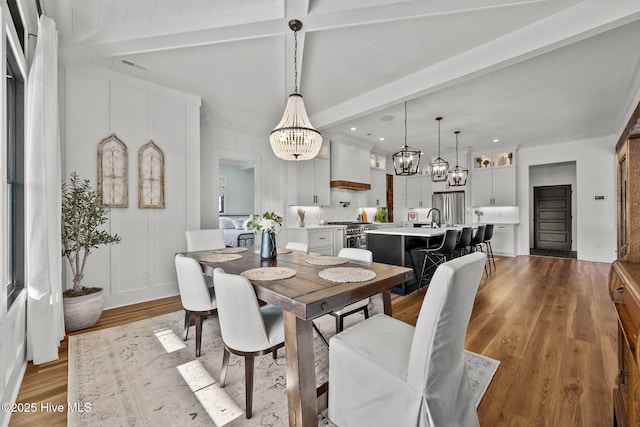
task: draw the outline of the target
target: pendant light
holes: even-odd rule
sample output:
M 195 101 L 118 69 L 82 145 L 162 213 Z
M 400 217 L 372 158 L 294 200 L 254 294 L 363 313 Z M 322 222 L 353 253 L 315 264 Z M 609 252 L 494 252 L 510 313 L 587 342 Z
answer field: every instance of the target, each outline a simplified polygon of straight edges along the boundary
M 442 182 L 447 180 L 447 174 L 449 167 L 448 162 L 440 157 L 440 123 L 443 117 L 437 117 L 436 119 L 438 123 L 438 157 L 430 163 L 431 171 L 431 178 L 433 182 Z
M 298 92 L 297 53 L 297 33 L 302 27 L 302 23 L 298 20 L 291 20 L 288 25 L 294 33 L 294 93 L 290 94 L 281 120 L 271 133 L 269 138 L 272 149 L 275 155 L 280 158 L 286 160 L 296 161 L 313 159 L 319 153 L 322 143 L 322 138 L 320 132 L 315 129 L 310 122 L 304 104 L 303 98 Z
M 458 137 L 461 131 L 455 131 L 454 133 L 456 137 L 456 166 L 448 171 L 448 182 L 449 186 L 465 186 L 468 176 L 468 169 L 463 168 L 459 166 L 458 159 Z
M 392 155 L 393 163 L 396 175 L 405 176 L 414 175 L 418 173 L 421 154 L 419 150 L 407 146 L 407 103 L 406 100 L 404 104 L 405 116 L 404 122 L 405 130 L 404 145 L 401 150 Z

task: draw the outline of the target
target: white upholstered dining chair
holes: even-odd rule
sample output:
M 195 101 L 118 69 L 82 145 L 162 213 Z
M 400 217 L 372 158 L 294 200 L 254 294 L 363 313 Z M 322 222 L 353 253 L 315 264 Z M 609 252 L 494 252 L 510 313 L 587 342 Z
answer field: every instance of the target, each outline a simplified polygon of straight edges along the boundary
M 331 338 L 330 343 L 328 416 L 338 426 L 427 426 L 431 427 L 458 426 L 480 426 L 464 361 L 463 348 L 466 331 L 486 258 L 485 253 L 473 253 L 442 264 L 437 268 L 423 302 L 415 327 L 383 314 L 376 315 Z
M 249 280 L 242 276 L 225 273 L 222 268 L 215 268 L 214 273 L 214 285 L 218 307 L 218 315 L 222 337 L 224 344 L 223 363 L 220 381 L 220 386 L 224 387 L 229 363 L 230 353 L 244 357 L 245 367 L 245 383 L 246 419 L 252 418 L 252 410 L 254 357 L 271 353 L 276 360 L 278 349 L 284 346 L 284 325 L 282 311 L 273 305 L 260 306 L 254 290 Z
M 203 230 L 192 230 L 186 231 L 186 248 L 188 252 L 209 250 L 225 248 L 226 247 L 224 237 L 224 232 L 220 229 L 205 229 Z
M 220 229 L 205 229 L 203 230 L 188 230 L 185 232 L 186 238 L 186 250 L 190 252 L 212 250 L 217 249 L 221 249 L 226 247 L 224 236 L 224 232 Z M 204 274 L 209 277 L 213 277 L 213 269 L 208 266 L 204 270 Z M 213 284 L 209 284 L 210 288 Z
M 344 317 L 358 312 L 363 311 L 366 320 L 369 316 L 368 309 L 368 305 L 370 301 L 370 297 L 365 299 L 349 304 L 341 309 L 333 311 L 331 315 L 335 317 L 336 323 L 336 334 L 343 330 Z M 366 249 L 354 248 L 342 248 L 337 256 L 344 258 L 371 263 L 373 259 L 372 252 Z
M 307 243 L 299 242 L 288 242 L 286 246 L 287 249 L 290 249 L 294 251 L 302 252 L 308 254 L 309 252 L 309 246 Z
M 178 254 L 175 257 L 175 264 L 181 301 L 185 313 L 185 317 L 183 339 L 187 341 L 191 319 L 195 317 L 196 337 L 196 357 L 200 356 L 201 343 L 203 319 L 206 317 L 215 313 L 217 305 L 215 296 L 209 290 L 199 262 L 193 258 Z

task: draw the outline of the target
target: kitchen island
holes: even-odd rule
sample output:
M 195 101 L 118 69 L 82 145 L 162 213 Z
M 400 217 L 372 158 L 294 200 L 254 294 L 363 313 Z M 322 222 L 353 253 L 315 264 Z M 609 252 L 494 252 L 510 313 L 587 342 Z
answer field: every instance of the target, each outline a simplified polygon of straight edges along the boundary
M 460 230 L 466 225 L 455 225 L 451 227 L 444 226 L 439 228 L 423 227 L 412 227 L 390 228 L 366 231 L 367 237 L 367 248 L 373 252 L 373 261 L 412 268 L 412 273 L 402 285 L 396 287 L 391 291 L 404 295 L 414 291 L 418 288 L 418 280 L 421 271 L 424 255 L 418 251 L 425 248 L 439 245 L 446 231 L 450 229 Z

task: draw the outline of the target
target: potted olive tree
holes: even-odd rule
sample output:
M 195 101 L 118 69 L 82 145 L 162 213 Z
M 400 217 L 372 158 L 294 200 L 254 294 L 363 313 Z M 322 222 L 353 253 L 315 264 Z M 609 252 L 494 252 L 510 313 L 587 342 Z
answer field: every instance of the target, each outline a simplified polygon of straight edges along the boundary
M 102 288 L 83 286 L 84 271 L 88 257 L 92 250 L 102 245 L 120 242 L 120 238 L 117 234 L 111 235 L 107 230 L 101 229 L 108 219 L 109 211 L 100 205 L 100 194 L 92 189 L 89 180 L 82 180 L 72 171 L 69 181 L 62 184 L 62 215 L 61 220 L 62 256 L 67 258 L 72 274 L 73 287 L 63 292 L 65 327 L 68 332 L 81 329 L 91 326 L 97 322 L 103 310 L 104 305 L 102 293 Z

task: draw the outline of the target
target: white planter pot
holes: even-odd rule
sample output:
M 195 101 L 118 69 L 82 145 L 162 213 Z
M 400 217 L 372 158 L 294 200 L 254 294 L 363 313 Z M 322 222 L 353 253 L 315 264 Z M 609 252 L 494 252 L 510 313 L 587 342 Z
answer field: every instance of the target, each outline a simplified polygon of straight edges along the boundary
M 92 294 L 76 297 L 63 297 L 65 328 L 67 332 L 83 329 L 94 325 L 100 317 L 104 307 L 103 292 L 102 290 Z

